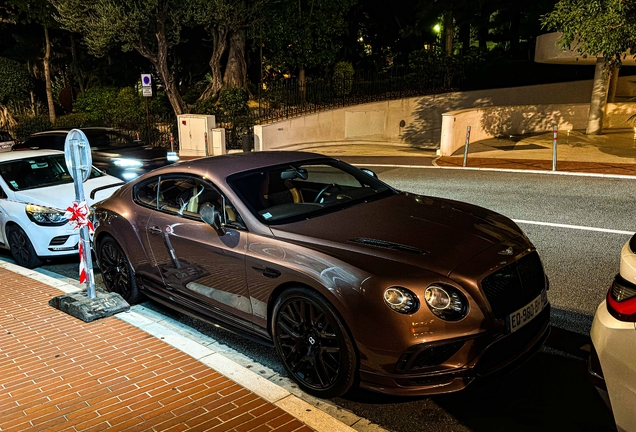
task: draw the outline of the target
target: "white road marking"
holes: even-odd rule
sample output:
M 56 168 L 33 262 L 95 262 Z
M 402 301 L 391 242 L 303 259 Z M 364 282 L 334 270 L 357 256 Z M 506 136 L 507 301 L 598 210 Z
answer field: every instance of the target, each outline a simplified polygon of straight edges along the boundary
M 545 226 L 550 226 L 552 227 L 563 228 L 581 230 L 599 232 L 615 234 L 632 235 L 635 233 L 632 231 L 627 231 L 610 229 L 593 227 L 574 225 L 554 223 L 513 219 L 515 223 L 527 224 Z
M 490 168 L 466 167 L 462 167 L 430 165 L 410 165 L 388 164 L 368 164 L 356 163 L 352 165 L 363 167 L 405 168 L 406 169 L 434 169 L 457 170 L 482 171 L 502 172 L 513 173 L 538 174 L 572 176 L 587 177 L 606 178 L 623 179 L 636 180 L 636 176 L 632 175 L 609 174 L 581 172 L 561 171 L 538 170 L 522 169 Z

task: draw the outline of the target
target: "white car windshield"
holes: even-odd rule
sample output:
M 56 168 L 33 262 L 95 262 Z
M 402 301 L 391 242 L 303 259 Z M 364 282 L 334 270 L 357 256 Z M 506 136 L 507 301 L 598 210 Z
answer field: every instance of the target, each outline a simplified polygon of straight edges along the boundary
M 0 162 L 0 174 L 9 187 L 14 191 L 19 191 L 57 185 L 61 184 L 72 183 L 73 180 L 67 168 L 63 153 L 58 155 L 49 155 L 32 157 L 4 162 Z M 91 174 L 90 179 L 101 176 L 104 174 L 93 168 Z

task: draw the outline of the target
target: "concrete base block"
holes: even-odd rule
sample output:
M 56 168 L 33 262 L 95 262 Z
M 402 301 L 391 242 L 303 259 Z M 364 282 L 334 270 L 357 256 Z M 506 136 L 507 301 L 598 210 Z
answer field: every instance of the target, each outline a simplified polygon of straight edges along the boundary
M 115 293 L 107 292 L 101 289 L 96 289 L 96 298 L 90 300 L 87 296 L 87 292 L 83 291 L 60 295 L 52 298 L 49 302 L 49 305 L 85 322 L 91 322 L 97 319 L 111 316 L 117 313 L 128 311 L 131 307 L 119 294 Z

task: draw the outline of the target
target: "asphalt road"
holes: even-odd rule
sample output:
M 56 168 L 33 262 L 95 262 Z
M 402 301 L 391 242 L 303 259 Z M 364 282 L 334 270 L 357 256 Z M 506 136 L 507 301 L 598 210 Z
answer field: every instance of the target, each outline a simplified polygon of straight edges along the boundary
M 611 414 L 586 379 L 585 359 L 589 348 L 589 330 L 595 310 L 605 295 L 613 277 L 618 271 L 620 249 L 629 238 L 629 234 L 594 231 L 589 228 L 629 231 L 636 229 L 633 208 L 636 180 L 477 171 L 372 167 L 382 180 L 402 190 L 460 200 L 490 208 L 516 220 L 528 221 L 519 223 L 538 249 L 551 282 L 549 297 L 552 304 L 553 332 L 545 348 L 509 375 L 459 394 L 426 398 L 393 398 L 360 391 L 332 400 L 338 405 L 393 431 L 615 431 Z M 158 305 L 146 303 L 151 307 L 192 326 L 282 375 L 284 371 L 277 359 L 275 351 L 188 317 L 167 310 Z M 71 260 L 50 262 L 43 268 L 75 278 L 78 265 Z M 537 225 L 529 222 L 567 225 L 571 227 Z

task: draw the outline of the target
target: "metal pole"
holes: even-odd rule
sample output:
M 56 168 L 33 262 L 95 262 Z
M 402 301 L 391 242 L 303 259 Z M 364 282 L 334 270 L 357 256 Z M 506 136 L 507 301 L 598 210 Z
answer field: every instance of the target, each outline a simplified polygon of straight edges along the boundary
M 86 272 L 87 284 L 87 296 L 90 300 L 96 298 L 91 252 L 89 231 L 87 226 L 80 227 L 80 240 L 83 251 L 83 258 Z M 73 167 L 75 172 L 74 181 L 74 185 L 77 203 L 82 203 L 85 199 L 83 185 L 83 171 L 90 170 L 92 166 L 80 165 L 80 161 L 79 146 L 85 147 L 89 145 L 88 142 L 81 140 L 71 147 L 74 161 L 78 161 Z
M 150 143 L 150 127 L 149 110 L 148 97 L 145 97 L 146 113 L 146 134 L 147 132 L 146 139 L 146 143 L 144 144 L 149 145 Z
M 174 139 L 172 131 L 170 134 L 170 140 L 171 152 L 174 152 Z
M 552 171 L 556 171 L 557 157 L 557 134 L 558 128 L 557 130 L 557 125 L 553 125 L 553 156 L 552 167 Z
M 465 143 L 464 157 L 463 162 L 463 167 L 466 167 L 467 165 L 468 148 L 469 146 L 470 136 L 471 126 L 467 126 L 467 129 Z
M 208 136 L 207 132 L 204 132 L 204 136 L 205 150 L 205 155 L 208 156 L 209 156 L 208 145 Z

